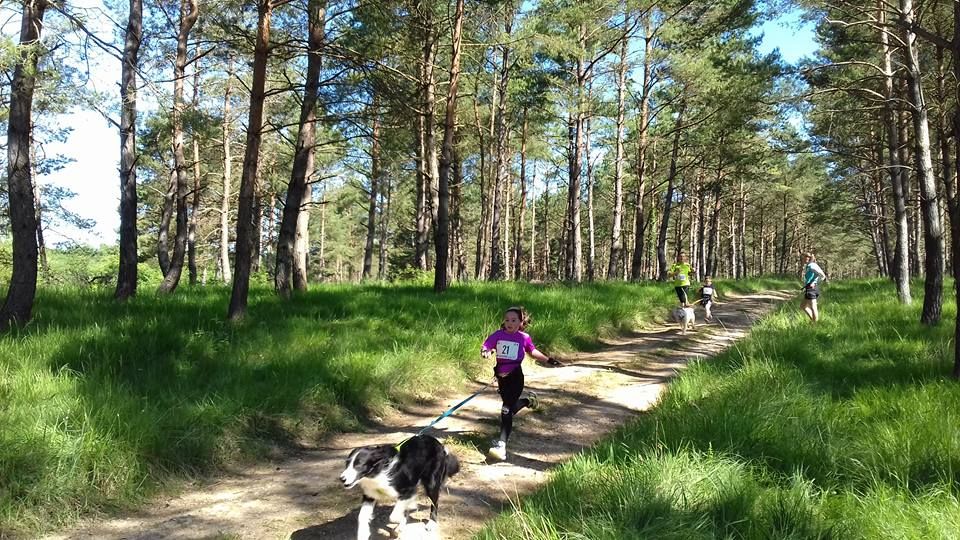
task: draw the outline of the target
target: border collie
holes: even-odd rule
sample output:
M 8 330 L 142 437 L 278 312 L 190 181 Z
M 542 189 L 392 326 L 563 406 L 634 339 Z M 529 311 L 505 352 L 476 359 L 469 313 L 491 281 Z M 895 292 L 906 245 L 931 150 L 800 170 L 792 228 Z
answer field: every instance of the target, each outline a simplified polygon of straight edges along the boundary
M 388 521 L 398 524 L 396 531 L 398 535 L 406 523 L 406 511 L 416 508 L 417 486 L 422 484 L 432 503 L 430 518 L 426 528 L 431 531 L 437 527 L 439 493 L 444 481 L 459 472 L 460 465 L 456 456 L 448 452 L 436 438 L 428 435 L 417 435 L 397 446 L 391 445 L 367 446 L 353 449 L 346 460 L 346 467 L 339 477 L 346 489 L 359 485 L 362 491 L 362 505 L 359 513 L 357 539 L 366 540 L 370 537 L 370 524 L 376 503 L 395 503 Z
M 675 321 L 680 324 L 682 334 L 686 334 L 687 330 L 695 328 L 695 314 L 692 307 L 678 307 L 673 310 L 672 314 Z

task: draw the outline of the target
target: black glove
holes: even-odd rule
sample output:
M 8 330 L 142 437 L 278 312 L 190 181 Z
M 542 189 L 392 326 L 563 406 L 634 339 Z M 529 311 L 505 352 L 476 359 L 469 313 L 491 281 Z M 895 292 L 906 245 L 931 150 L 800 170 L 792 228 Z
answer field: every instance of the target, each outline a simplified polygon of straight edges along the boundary
M 555 367 L 564 366 L 561 362 L 557 360 L 552 357 L 548 357 L 548 358 L 546 363 L 551 366 Z

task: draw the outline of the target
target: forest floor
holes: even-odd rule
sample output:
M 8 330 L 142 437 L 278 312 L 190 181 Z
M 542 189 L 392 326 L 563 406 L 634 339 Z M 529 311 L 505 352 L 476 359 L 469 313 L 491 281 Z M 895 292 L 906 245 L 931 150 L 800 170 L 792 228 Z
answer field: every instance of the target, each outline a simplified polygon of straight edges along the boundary
M 700 309 L 696 329 L 682 336 L 676 324 L 661 323 L 605 341 L 597 351 L 571 354 L 563 357 L 567 367 L 551 369 L 530 362 L 525 366 L 526 388 L 537 392 L 542 406 L 537 410 L 524 410 L 517 416 L 506 462 L 487 463 L 484 453 L 498 431 L 500 401 L 493 385 L 430 431 L 460 457 L 462 471 L 446 483 L 440 497 L 439 530 L 430 538 L 463 539 L 478 531 L 484 523 L 542 484 L 553 467 L 566 461 L 636 415 L 654 406 L 669 381 L 691 361 L 716 356 L 746 334 L 755 321 L 793 294 L 784 291 L 726 296 L 724 303 L 715 307 L 713 323 L 703 323 Z M 166 539 L 284 539 L 300 540 L 356 538 L 360 492 L 344 490 L 338 478 L 349 450 L 359 446 L 399 442 L 474 391 L 468 388 L 464 393 L 410 406 L 374 420 L 363 433 L 333 433 L 319 444 L 283 458 L 214 478 L 167 500 L 158 500 L 136 514 L 85 522 L 68 531 L 49 536 L 47 540 L 114 539 L 141 540 Z M 425 538 L 424 527 L 429 511 L 429 500 L 421 494 L 419 509 L 413 512 L 401 538 Z M 387 519 L 390 507 L 377 507 L 372 524 L 373 538 L 392 538 Z M 489 381 L 478 379 L 475 389 Z

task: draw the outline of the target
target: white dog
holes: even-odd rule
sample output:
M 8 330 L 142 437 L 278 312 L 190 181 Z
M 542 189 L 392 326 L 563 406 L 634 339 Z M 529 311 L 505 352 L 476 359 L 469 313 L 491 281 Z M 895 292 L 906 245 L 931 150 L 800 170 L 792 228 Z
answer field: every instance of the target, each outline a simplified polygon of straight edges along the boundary
M 682 334 L 686 334 L 687 330 L 695 328 L 695 315 L 693 307 L 677 307 L 671 312 L 675 321 L 680 324 Z

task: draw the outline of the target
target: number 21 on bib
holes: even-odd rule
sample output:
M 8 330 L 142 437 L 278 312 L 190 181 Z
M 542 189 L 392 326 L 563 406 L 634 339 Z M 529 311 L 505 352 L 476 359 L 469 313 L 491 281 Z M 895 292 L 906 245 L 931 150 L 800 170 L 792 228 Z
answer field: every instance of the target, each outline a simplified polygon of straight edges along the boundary
M 502 359 L 517 360 L 519 355 L 519 351 L 520 343 L 512 341 L 499 340 L 496 345 L 497 357 Z

